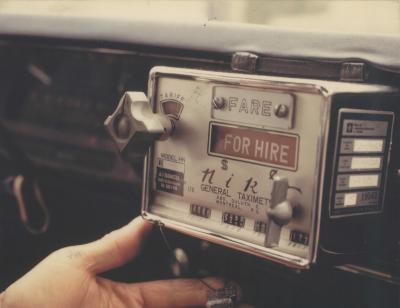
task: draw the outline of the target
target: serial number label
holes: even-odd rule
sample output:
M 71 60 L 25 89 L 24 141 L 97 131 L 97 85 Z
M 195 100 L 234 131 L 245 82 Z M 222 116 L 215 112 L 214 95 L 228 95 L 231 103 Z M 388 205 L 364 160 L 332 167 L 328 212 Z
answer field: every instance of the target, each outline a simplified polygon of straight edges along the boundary
M 183 196 L 184 176 L 185 175 L 181 172 L 177 172 L 177 171 L 159 167 L 157 167 L 156 182 L 156 188 L 158 191 L 162 191 L 178 195 Z
M 378 204 L 379 200 L 379 191 L 357 191 L 359 192 L 337 193 L 335 197 L 335 208 L 342 208 L 362 206 L 374 206 Z
M 227 224 L 233 225 L 239 227 L 244 227 L 245 222 L 245 218 L 242 216 L 234 214 L 228 212 L 224 212 L 222 216 L 222 221 Z
M 201 205 L 195 204 L 190 204 L 190 213 L 197 216 L 205 218 L 209 218 L 211 215 L 211 209 L 207 207 Z
M 270 131 L 251 128 L 210 123 L 210 129 L 209 146 L 208 151 L 210 155 L 222 157 L 227 157 L 269 166 L 292 170 L 297 170 L 299 139 L 297 135 L 278 133 Z

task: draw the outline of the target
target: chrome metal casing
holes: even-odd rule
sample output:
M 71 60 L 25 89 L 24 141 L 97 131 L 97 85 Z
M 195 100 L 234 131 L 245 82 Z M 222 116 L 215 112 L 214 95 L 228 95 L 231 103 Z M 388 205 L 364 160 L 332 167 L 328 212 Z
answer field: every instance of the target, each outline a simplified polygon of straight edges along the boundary
M 374 85 L 363 85 L 315 80 L 265 76 L 164 67 L 154 67 L 150 73 L 148 95 L 154 111 L 168 113 L 161 106 L 166 97 L 182 104 L 175 133 L 169 140 L 157 142 L 149 151 L 145 160 L 142 200 L 142 215 L 148 220 L 160 223 L 168 228 L 208 241 L 216 243 L 271 260 L 296 269 L 305 269 L 316 262 L 321 221 L 321 215 L 324 186 L 324 178 L 327 173 L 325 161 L 330 123 L 332 99 L 336 93 L 350 92 L 357 93 L 393 91 L 390 87 Z M 281 135 L 289 134 L 298 136 L 299 142 L 297 149 L 298 163 L 295 168 L 255 163 L 244 159 L 210 155 L 210 123 Z M 232 117 L 216 118 L 215 107 L 212 102 L 216 87 L 228 87 L 241 90 L 245 93 L 257 92 L 276 93 L 279 101 L 281 94 L 288 94 L 293 97 L 293 126 L 272 121 L 261 126 L 257 119 L 252 124 L 247 118 L 234 113 Z M 234 208 L 229 211 L 230 203 L 218 204 L 212 200 L 215 196 L 200 185 L 207 177 L 206 173 L 203 178 L 200 172 L 210 164 L 210 168 L 227 176 L 227 170 L 221 169 L 224 163 L 229 164 L 233 175 L 254 177 L 269 173 L 270 177 L 259 181 L 257 188 L 264 188 L 253 193 L 265 197 L 266 203 L 257 208 L 257 213 L 249 210 L 254 204 L 250 203 L 247 209 Z M 271 171 L 289 179 L 288 199 L 295 208 L 295 216 L 287 226 L 282 226 L 279 244 L 273 247 L 265 247 L 264 242 L 265 233 L 256 231 L 252 226 L 259 220 L 268 224 L 268 201 L 271 188 Z M 184 164 L 183 170 L 187 172 L 177 185 L 179 194 L 157 188 L 159 176 L 158 169 L 162 154 L 174 156 Z M 241 226 L 228 225 L 222 217 L 226 211 L 241 215 L 246 219 Z M 209 209 L 211 214 L 206 218 L 191 214 L 191 204 L 197 204 Z M 298 232 L 307 236 L 307 241 L 299 242 L 292 240 L 292 232 Z M 227 195 L 234 200 L 236 195 L 228 191 Z M 232 191 L 236 194 L 239 186 L 235 186 Z

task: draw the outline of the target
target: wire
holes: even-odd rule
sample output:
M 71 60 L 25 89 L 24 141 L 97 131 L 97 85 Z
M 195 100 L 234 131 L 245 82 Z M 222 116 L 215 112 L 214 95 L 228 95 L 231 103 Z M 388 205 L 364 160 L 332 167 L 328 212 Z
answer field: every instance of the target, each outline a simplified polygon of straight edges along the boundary
M 19 175 L 10 179 L 6 179 L 5 184 L 6 186 L 10 185 L 10 189 L 15 197 L 17 202 L 20 218 L 26 230 L 32 234 L 42 234 L 48 230 L 50 219 L 50 214 L 45 202 L 43 196 L 40 186 L 37 180 L 35 167 L 25 153 L 13 139 L 11 134 L 9 133 L 5 124 L 0 120 L 0 143 L 3 147 L 9 159 L 14 166 L 18 175 L 19 172 Z M 43 224 L 40 228 L 36 228 L 31 225 L 27 212 L 26 205 L 22 188 L 25 179 L 31 180 L 33 192 L 36 200 L 44 214 L 44 220 Z
M 32 186 L 35 197 L 44 214 L 44 222 L 40 228 L 36 228 L 31 225 L 27 212 L 26 207 L 24 196 L 22 191 L 22 187 L 25 179 L 23 175 L 19 175 L 14 178 L 13 184 L 13 192 L 16 199 L 19 211 L 20 218 L 25 228 L 32 234 L 40 234 L 44 233 L 48 230 L 50 219 L 50 214 L 46 205 L 39 185 L 36 180 L 33 181 Z
M 175 254 L 171 246 L 163 229 L 163 224 L 160 222 L 156 222 L 159 228 L 161 235 L 166 246 L 169 252 L 172 257 L 176 262 L 180 263 Z M 192 272 L 190 273 L 194 276 L 204 285 L 210 290 L 214 292 L 218 290 L 214 288 L 210 285 L 203 279 L 199 277 L 195 274 Z

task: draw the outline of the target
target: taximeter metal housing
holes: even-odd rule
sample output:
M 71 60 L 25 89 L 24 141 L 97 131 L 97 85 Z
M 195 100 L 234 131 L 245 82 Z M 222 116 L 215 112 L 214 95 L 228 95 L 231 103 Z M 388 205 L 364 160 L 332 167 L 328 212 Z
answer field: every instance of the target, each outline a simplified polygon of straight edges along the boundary
M 394 92 L 393 88 L 379 85 L 366 85 L 350 83 L 196 70 L 166 67 L 154 67 L 150 73 L 149 86 L 149 99 L 155 113 L 163 113 L 177 120 L 174 134 L 164 141 L 156 141 L 146 156 L 142 202 L 142 213 L 147 219 L 160 222 L 165 226 L 190 235 L 272 260 L 294 268 L 305 269 L 317 260 L 321 229 L 327 219 L 327 228 L 335 228 L 335 222 L 356 215 L 371 215 L 381 212 L 385 201 L 385 191 L 395 113 L 388 108 L 381 110 L 358 102 L 346 105 L 339 97 L 343 94 L 355 97 L 387 95 Z

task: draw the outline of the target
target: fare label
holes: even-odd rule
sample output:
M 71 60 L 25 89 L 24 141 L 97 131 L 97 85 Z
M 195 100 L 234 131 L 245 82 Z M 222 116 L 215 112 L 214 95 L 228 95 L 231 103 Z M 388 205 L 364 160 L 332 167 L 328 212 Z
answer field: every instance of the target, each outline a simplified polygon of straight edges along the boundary
M 239 123 L 255 125 L 261 125 L 264 127 L 268 127 L 282 129 L 289 129 L 293 127 L 293 123 L 295 102 L 295 96 L 289 93 L 278 92 L 266 89 L 258 90 L 253 88 L 249 88 L 234 86 L 217 86 L 213 88 L 213 98 L 223 98 L 227 104 L 224 108 L 212 108 L 212 115 L 214 119 L 224 121 L 233 121 Z M 288 109 L 285 116 L 279 117 L 274 113 L 275 108 L 280 108 L 280 106 L 284 106 Z
M 226 157 L 249 162 L 290 170 L 297 170 L 299 139 L 297 135 L 279 133 L 270 131 L 244 127 L 227 125 L 214 123 L 210 123 L 208 154 L 221 157 Z

